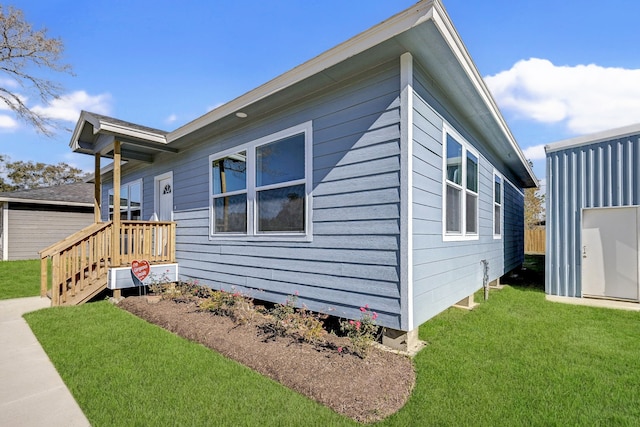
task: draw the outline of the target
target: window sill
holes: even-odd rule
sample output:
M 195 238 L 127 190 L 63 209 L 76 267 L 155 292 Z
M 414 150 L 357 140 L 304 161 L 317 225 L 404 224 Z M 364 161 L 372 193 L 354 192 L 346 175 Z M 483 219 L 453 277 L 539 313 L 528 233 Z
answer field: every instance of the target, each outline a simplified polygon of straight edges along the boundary
M 240 235 L 236 234 L 232 235 L 209 235 L 209 242 L 243 242 L 247 243 L 256 242 L 312 242 L 313 239 L 312 235 L 306 234 L 275 234 L 245 235 Z
M 479 235 L 475 234 L 476 235 L 443 235 L 443 241 L 472 241 L 479 240 Z

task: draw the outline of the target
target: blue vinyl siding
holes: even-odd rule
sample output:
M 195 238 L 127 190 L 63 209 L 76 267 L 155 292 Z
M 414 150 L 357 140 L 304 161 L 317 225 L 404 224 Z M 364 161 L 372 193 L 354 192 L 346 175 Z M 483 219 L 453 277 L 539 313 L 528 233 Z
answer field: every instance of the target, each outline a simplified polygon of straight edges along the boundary
M 509 182 L 516 182 L 492 152 L 488 141 L 479 142 L 440 91 L 419 67 L 414 68 L 411 176 L 412 180 L 412 256 L 413 322 L 401 317 L 409 310 L 401 306 L 407 283 L 401 283 L 400 249 L 410 242 L 401 242 L 400 61 L 392 61 L 328 87 L 321 93 L 273 110 L 269 114 L 180 149 L 179 154 L 158 154 L 151 165 L 128 164 L 123 167 L 122 183 L 143 178 L 143 219 L 151 217 L 154 208 L 153 177 L 173 170 L 175 218 L 177 223 L 176 250 L 181 277 L 196 279 L 215 288 L 242 291 L 258 299 L 282 303 L 289 294 L 300 293 L 300 301 L 312 309 L 338 316 L 356 318 L 360 316 L 359 307 L 366 304 L 379 314 L 378 323 L 398 330 L 410 324 L 416 327 L 482 286 L 482 259 L 489 260 L 490 280 L 496 279 L 522 262 L 523 195 Z M 209 156 L 308 121 L 313 121 L 313 234 L 311 242 L 231 240 L 209 240 Z M 444 242 L 442 234 L 442 134 L 445 121 L 465 138 L 479 154 L 478 240 Z M 493 238 L 493 168 L 504 176 L 503 239 Z M 103 197 L 105 209 L 109 181 L 105 178 Z
M 418 68 L 415 78 L 413 145 L 413 289 L 414 325 L 422 323 L 482 287 L 483 271 L 481 261 L 486 259 L 489 264 L 489 280 L 493 281 L 522 263 L 524 255 L 523 248 L 524 197 L 521 190 L 515 188 L 508 178 L 508 171 L 494 160 L 486 144 L 478 143 L 455 117 L 451 106 L 446 107 L 436 98 L 437 88 L 430 86 L 428 75 Z M 443 241 L 442 210 L 443 203 L 442 186 L 443 127 L 445 120 L 471 144 L 480 154 L 479 162 L 478 227 L 478 240 Z M 494 168 L 504 176 L 503 192 L 503 234 L 501 239 L 493 239 L 493 178 Z
M 581 250 L 581 213 L 583 208 L 613 207 L 638 205 L 640 201 L 640 135 L 633 135 L 623 138 L 614 138 L 607 141 L 570 147 L 547 153 L 547 166 L 546 225 L 547 229 L 545 290 L 547 294 L 560 296 L 575 297 L 582 297 L 581 280 L 582 257 Z
M 399 241 L 399 140 L 400 136 L 399 63 L 392 61 L 327 89 L 323 93 L 276 112 L 232 132 L 197 143 L 177 155 L 158 154 L 153 164 L 142 169 L 124 167 L 122 183 L 144 175 L 144 219 L 153 214 L 153 177 L 172 169 L 174 179 L 174 218 L 177 223 L 176 250 L 181 277 L 196 279 L 213 287 L 229 290 L 233 287 L 258 299 L 283 303 L 289 294 L 300 293 L 300 301 L 312 309 L 343 317 L 359 317 L 359 307 L 367 304 L 379 314 L 379 324 L 400 328 Z M 209 193 L 208 156 L 213 154 L 310 120 L 313 126 L 313 241 L 309 242 L 227 240 L 209 240 Z

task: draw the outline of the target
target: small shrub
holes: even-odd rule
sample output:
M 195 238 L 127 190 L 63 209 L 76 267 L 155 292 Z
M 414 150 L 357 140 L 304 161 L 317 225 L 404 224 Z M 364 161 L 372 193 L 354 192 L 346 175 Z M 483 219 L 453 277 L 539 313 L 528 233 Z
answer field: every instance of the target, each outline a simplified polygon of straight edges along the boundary
M 256 312 L 253 308 L 253 300 L 239 292 L 229 292 L 222 290 L 210 290 L 207 298 L 202 300 L 198 305 L 201 310 L 209 311 L 215 314 L 227 316 L 240 323 L 250 323 L 253 319 Z
M 176 294 L 175 283 L 169 279 L 168 274 L 169 270 L 158 276 L 152 272 L 149 276 L 150 280 L 150 284 L 148 286 L 149 289 L 153 294 L 160 295 L 163 299 L 170 298 Z
M 298 294 L 288 296 L 284 304 L 276 304 L 274 308 L 270 311 L 272 321 L 265 324 L 264 328 L 268 329 L 274 336 L 289 336 L 297 338 L 310 343 L 317 343 L 322 341 L 327 333 L 324 327 L 324 320 L 328 317 L 326 314 L 311 312 L 304 304 L 300 309 L 296 308 Z
M 367 357 L 372 344 L 377 338 L 379 327 L 374 323 L 378 316 L 377 313 L 370 311 L 368 305 L 363 306 L 365 307 L 360 307 L 361 317 L 359 320 L 346 320 L 340 322 L 341 331 L 349 338 L 352 348 L 352 352 L 363 358 Z

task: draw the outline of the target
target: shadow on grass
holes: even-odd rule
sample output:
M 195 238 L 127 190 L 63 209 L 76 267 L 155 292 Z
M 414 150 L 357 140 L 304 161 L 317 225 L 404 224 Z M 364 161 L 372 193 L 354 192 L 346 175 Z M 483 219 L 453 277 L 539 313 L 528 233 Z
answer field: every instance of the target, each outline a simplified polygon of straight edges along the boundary
M 544 293 L 545 287 L 544 281 L 545 281 L 545 255 L 525 255 L 525 259 L 523 265 L 508 274 L 502 278 L 501 282 L 507 285 L 529 291 L 536 291 Z

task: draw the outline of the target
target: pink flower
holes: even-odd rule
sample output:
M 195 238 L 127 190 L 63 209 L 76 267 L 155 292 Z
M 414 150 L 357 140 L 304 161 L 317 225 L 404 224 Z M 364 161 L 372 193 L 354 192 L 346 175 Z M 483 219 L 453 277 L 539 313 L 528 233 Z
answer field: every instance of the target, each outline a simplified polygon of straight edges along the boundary
M 343 349 L 342 347 L 338 347 L 337 349 L 338 353 L 342 353 Z
M 375 312 L 374 311 L 372 318 L 374 320 L 376 320 L 378 316 L 379 315 Z
M 349 320 L 349 324 L 352 325 L 354 325 L 354 321 L 353 320 Z
M 366 308 L 364 307 L 360 307 L 360 311 L 362 312 L 366 312 Z
M 361 326 L 361 322 L 359 321 L 358 320 L 355 324 L 357 330 L 359 330 Z
M 296 295 L 294 296 L 299 296 L 299 292 L 297 291 L 296 290 L 294 294 Z

